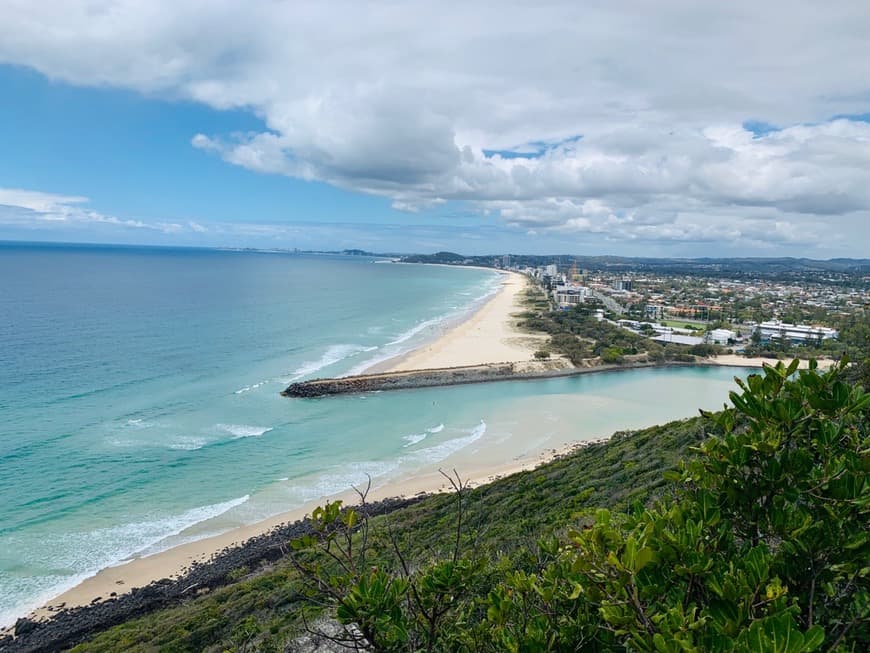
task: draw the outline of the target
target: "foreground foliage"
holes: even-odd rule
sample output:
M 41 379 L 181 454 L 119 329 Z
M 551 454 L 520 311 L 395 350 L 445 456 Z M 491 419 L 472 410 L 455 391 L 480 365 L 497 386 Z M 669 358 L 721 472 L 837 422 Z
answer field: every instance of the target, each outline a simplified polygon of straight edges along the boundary
M 765 368 L 730 395 L 733 407 L 706 418 L 719 435 L 702 442 L 692 458 L 667 475 L 674 491 L 649 507 L 637 506 L 627 514 L 600 509 L 559 538 L 548 537 L 517 555 L 484 554 L 463 527 L 465 489 L 455 480 L 456 535 L 448 554 L 411 566 L 398 538 L 390 538 L 394 555 L 393 568 L 369 564 L 369 540 L 352 537 L 356 514 L 331 503 L 319 512 L 321 535 L 296 542 L 302 575 L 315 581 L 311 591 L 335 607 L 340 620 L 356 623 L 377 650 L 640 651 L 854 651 L 870 647 L 870 497 L 867 423 L 870 395 L 839 380 L 840 368 L 821 374 L 814 368 L 798 372 L 796 363 Z

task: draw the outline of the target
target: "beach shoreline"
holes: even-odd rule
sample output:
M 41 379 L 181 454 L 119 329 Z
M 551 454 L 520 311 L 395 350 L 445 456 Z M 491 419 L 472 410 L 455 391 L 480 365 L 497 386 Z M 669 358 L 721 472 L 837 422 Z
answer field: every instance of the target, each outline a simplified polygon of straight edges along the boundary
M 319 505 L 334 499 L 353 504 L 358 497 L 351 488 L 342 493 L 326 496 L 277 514 L 267 519 L 140 557 L 134 557 L 101 570 L 51 599 L 29 614 L 28 618 L 37 620 L 49 618 L 62 609 L 88 605 L 116 597 L 159 580 L 180 577 L 193 566 L 204 563 L 219 552 L 265 534 L 282 525 L 301 520 Z M 541 338 L 520 332 L 513 324 L 512 315 L 522 309 L 521 300 L 528 283 L 526 276 L 517 273 L 501 271 L 502 280 L 500 288 L 458 322 L 448 326 L 432 340 L 411 351 L 368 368 L 368 372 L 378 369 L 407 369 L 426 360 L 433 361 L 456 360 L 464 355 L 486 363 L 503 361 L 490 359 L 505 355 L 514 362 L 531 361 L 535 345 Z M 371 490 L 368 501 L 377 501 L 393 497 L 406 497 L 443 491 L 448 487 L 446 479 L 436 471 L 429 470 L 415 477 L 401 478 Z M 540 464 L 545 460 L 538 456 L 530 459 L 477 469 L 472 465 L 457 470 L 464 480 L 477 484 Z M 470 338 L 477 343 L 469 349 L 463 341 Z
M 312 501 L 264 520 L 219 534 L 170 548 L 144 557 L 134 558 L 117 565 L 106 568 L 56 597 L 28 615 L 29 619 L 40 620 L 50 618 L 60 610 L 85 606 L 117 597 L 131 591 L 165 579 L 177 580 L 198 565 L 206 564 L 225 550 L 244 546 L 248 541 L 286 526 L 303 521 L 317 507 L 333 501 L 341 501 L 343 505 L 354 506 L 360 503 L 360 495 L 350 487 L 347 491 Z M 382 486 L 371 488 L 366 495 L 366 504 L 394 499 L 410 499 L 426 495 L 452 491 L 448 479 L 438 471 L 428 470 L 423 474 L 394 481 Z M 445 472 L 456 472 L 469 487 L 477 487 L 502 477 L 534 468 L 570 451 L 583 443 L 575 443 L 559 449 L 542 452 L 533 456 L 478 468 L 446 469 Z
M 503 363 L 525 363 L 533 360 L 533 355 L 549 338 L 544 334 L 531 334 L 518 330 L 511 316 L 523 310 L 522 301 L 524 293 L 531 283 L 525 275 L 514 271 L 496 270 L 501 278 L 500 287 L 483 302 L 458 319 L 448 323 L 433 337 L 411 350 L 376 363 L 360 371 L 360 374 L 368 374 Z M 493 269 L 476 266 L 461 266 L 467 268 L 494 271 Z M 458 267 L 445 264 L 418 264 L 442 267 Z

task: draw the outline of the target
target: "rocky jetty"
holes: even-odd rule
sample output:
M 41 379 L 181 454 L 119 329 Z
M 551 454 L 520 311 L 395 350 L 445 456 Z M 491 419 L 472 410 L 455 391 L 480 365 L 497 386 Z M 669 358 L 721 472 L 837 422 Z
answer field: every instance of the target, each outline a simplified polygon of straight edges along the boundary
M 13 634 L 0 635 L 0 652 L 40 652 L 66 650 L 113 626 L 163 607 L 174 605 L 231 582 L 241 568 L 254 572 L 286 556 L 288 541 L 310 532 L 311 527 L 307 519 L 280 526 L 266 534 L 253 538 L 238 546 L 225 548 L 206 562 L 193 564 L 181 577 L 164 579 L 105 600 L 99 597 L 91 605 L 61 610 L 49 619 L 39 620 L 21 618 L 15 625 Z M 419 501 L 421 497 L 406 499 L 393 498 L 366 505 L 365 510 L 372 516 L 387 513 Z
M 541 364 L 496 363 L 492 364 L 393 372 L 311 380 L 291 384 L 281 393 L 285 396 L 307 398 L 331 395 L 418 388 L 521 379 L 541 378 L 572 375 L 582 371 L 577 369 Z

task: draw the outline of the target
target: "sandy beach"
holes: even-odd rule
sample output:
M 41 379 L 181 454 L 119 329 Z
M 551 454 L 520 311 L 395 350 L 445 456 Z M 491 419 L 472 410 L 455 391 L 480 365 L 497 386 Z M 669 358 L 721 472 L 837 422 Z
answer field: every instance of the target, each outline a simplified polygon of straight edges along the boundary
M 500 289 L 464 321 L 449 328 L 433 341 L 419 349 L 379 365 L 382 371 L 404 370 L 504 362 L 525 363 L 531 366 L 545 364 L 553 367 L 566 366 L 567 362 L 557 359 L 542 363 L 533 361 L 533 354 L 546 340 L 548 336 L 523 333 L 517 329 L 515 314 L 523 310 L 522 300 L 528 281 L 522 274 L 503 272 Z M 119 565 L 107 568 L 53 599 L 30 616 L 38 618 L 48 617 L 61 606 L 71 607 L 91 604 L 96 599 L 106 599 L 160 579 L 180 576 L 193 563 L 206 561 L 221 550 L 240 544 L 253 537 L 270 531 L 279 525 L 299 520 L 327 500 L 340 499 L 351 504 L 359 502 L 357 494 L 350 488 L 345 492 L 299 506 L 266 520 L 182 545 L 145 557 L 135 558 Z M 444 491 L 449 488 L 446 479 L 435 469 L 428 469 L 411 478 L 405 478 L 371 490 L 367 499 L 374 501 L 388 497 L 410 497 L 418 494 Z M 481 467 L 473 463 L 458 470 L 462 478 L 475 486 L 496 478 L 536 466 L 562 452 L 550 451 L 530 458 L 509 460 Z
M 778 361 L 773 359 L 758 357 L 746 357 L 734 354 L 723 354 L 711 357 L 709 361 L 714 364 L 731 367 L 740 367 L 761 368 L 765 365 L 775 365 Z M 819 369 L 826 370 L 830 368 L 835 362 L 829 359 L 817 360 Z M 799 369 L 807 369 L 809 364 L 808 360 L 800 360 Z M 790 360 L 782 361 L 787 364 Z
M 502 272 L 500 290 L 467 319 L 449 329 L 434 341 L 403 356 L 387 362 L 380 371 L 401 371 L 508 362 L 529 362 L 533 360 L 533 353 L 549 340 L 545 334 L 530 334 L 519 331 L 516 326 L 517 319 L 512 317 L 523 310 L 522 299 L 529 282 L 524 275 L 512 272 Z
M 113 594 L 120 595 L 137 587 L 143 587 L 156 580 L 181 576 L 193 564 L 207 561 L 222 550 L 239 545 L 252 538 L 269 532 L 280 525 L 294 522 L 302 519 L 328 500 L 341 500 L 347 505 L 359 504 L 359 496 L 352 488 L 345 492 L 321 499 L 277 515 L 269 519 L 224 533 L 179 546 L 145 557 L 133 559 L 123 564 L 107 568 L 53 599 L 46 605 L 32 612 L 29 617 L 35 619 L 48 618 L 59 609 L 90 605 L 98 600 L 108 600 Z M 424 493 L 435 493 L 452 491 L 450 484 L 437 470 L 431 470 L 412 478 L 407 478 L 383 487 L 372 488 L 367 495 L 367 501 L 374 502 L 390 497 L 411 497 Z M 550 450 L 535 457 L 477 469 L 464 468 L 458 471 L 461 479 L 472 488 L 514 473 L 535 467 L 573 449 L 575 444 L 558 450 Z M 453 469 L 444 469 L 449 473 Z

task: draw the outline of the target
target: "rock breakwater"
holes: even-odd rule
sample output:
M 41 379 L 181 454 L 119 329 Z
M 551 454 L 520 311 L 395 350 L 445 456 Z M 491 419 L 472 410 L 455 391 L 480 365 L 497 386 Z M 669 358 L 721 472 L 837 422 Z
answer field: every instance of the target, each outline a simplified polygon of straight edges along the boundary
M 560 366 L 508 363 L 491 364 L 383 373 L 313 380 L 293 383 L 282 392 L 283 396 L 307 398 L 331 395 L 455 385 L 517 379 L 539 378 L 577 374 L 579 370 L 569 367 Z

